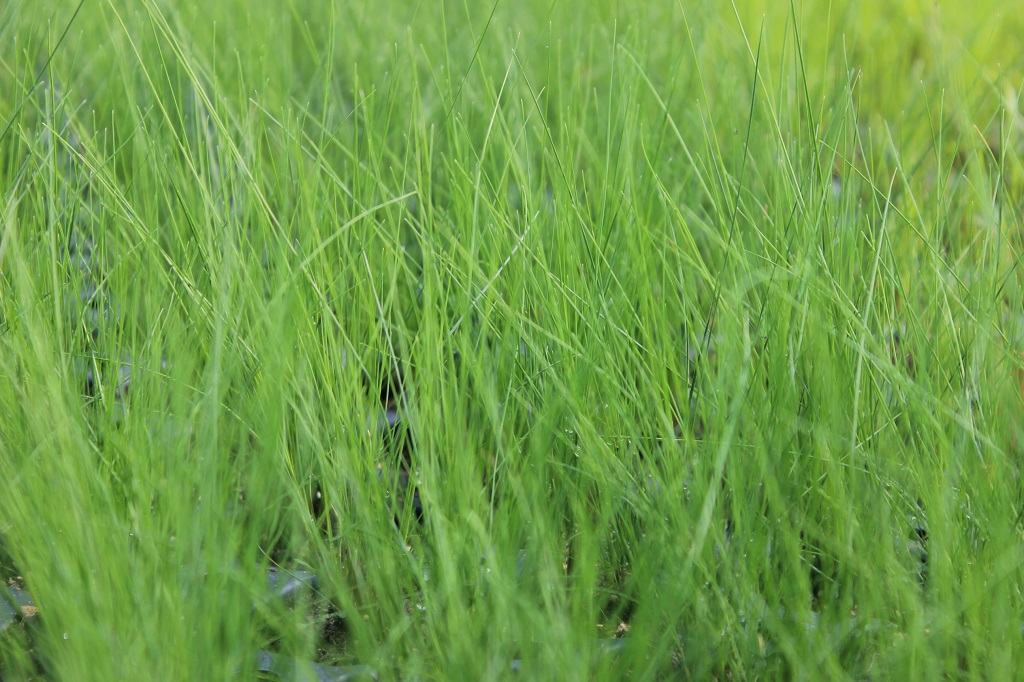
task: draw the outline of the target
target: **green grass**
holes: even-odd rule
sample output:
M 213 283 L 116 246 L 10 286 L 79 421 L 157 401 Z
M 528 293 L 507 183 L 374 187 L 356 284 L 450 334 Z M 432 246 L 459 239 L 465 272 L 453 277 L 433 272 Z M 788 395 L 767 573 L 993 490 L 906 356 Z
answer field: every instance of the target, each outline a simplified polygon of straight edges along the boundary
M 295 679 L 314 679 L 312 664 L 371 667 L 384 679 L 527 679 L 1014 678 L 1024 651 L 1024 502 L 1020 470 L 1024 449 L 1024 151 L 1022 18 L 1000 2 L 796 2 L 790 6 L 696 2 L 250 2 L 84 1 L 14 0 L 0 11 L 0 577 L 29 590 L 38 608 L 0 630 L 2 679 L 254 679 L 260 650 L 298 661 Z M 267 593 L 266 569 L 312 570 L 319 583 L 293 607 Z M 378 429 L 389 401 L 402 417 L 395 429 Z M 394 482 L 407 467 L 417 495 Z

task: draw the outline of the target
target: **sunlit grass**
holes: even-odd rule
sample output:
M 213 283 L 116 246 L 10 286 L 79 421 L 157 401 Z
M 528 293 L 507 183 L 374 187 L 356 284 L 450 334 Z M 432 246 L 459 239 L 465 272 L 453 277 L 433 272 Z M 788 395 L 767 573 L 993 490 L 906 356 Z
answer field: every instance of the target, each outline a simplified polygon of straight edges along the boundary
M 1024 335 L 1020 262 L 1024 213 L 1021 21 L 995 3 L 859 3 L 849 11 L 814 1 L 771 9 L 691 3 L 422 4 L 93 2 L 15 2 L 0 10 L 0 543 L 0 577 L 32 594 L 34 609 L 0 621 L 0 674 L 15 679 L 211 679 L 315 676 L 314 666 L 366 666 L 382 679 L 610 678 L 1011 678 L 1023 644 L 1020 480 Z M 317 579 L 294 603 L 267 584 L 270 565 Z

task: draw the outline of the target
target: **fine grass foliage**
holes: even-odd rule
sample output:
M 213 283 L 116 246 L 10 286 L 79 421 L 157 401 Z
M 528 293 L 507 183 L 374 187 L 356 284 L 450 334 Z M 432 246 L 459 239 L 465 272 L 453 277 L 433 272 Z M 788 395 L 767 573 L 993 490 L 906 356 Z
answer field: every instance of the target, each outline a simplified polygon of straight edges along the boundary
M 1011 678 L 1024 650 L 1021 459 L 1024 454 L 1024 150 L 1022 18 L 996 1 L 827 3 L 593 2 L 240 2 L 15 0 L 0 9 L 0 575 L 36 604 L 0 628 L 0 675 L 5 679 L 315 679 L 336 667 L 383 679 L 536 679 Z M 291 604 L 267 589 L 269 569 L 316 574 L 316 583 Z M 290 662 L 287 672 L 260 665 L 260 651 Z

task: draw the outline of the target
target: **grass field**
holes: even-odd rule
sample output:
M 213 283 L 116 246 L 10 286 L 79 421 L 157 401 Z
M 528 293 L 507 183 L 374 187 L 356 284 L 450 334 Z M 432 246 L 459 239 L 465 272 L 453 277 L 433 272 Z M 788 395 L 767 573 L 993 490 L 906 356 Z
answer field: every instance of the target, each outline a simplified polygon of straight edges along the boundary
M 3 680 L 482 679 L 1014 679 L 1024 658 L 1024 113 L 1024 15 L 1005 2 L 762 2 L 335 1 L 12 0 L 0 6 L 0 580 L 0 676 Z

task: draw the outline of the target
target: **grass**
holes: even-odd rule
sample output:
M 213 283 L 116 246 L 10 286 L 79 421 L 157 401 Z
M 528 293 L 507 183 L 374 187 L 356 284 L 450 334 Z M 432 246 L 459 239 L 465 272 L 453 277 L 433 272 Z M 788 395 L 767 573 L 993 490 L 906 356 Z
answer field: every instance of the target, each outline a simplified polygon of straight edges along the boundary
M 362 665 L 389 679 L 623 679 L 797 678 L 1012 679 L 1024 649 L 1021 467 L 1024 399 L 1024 136 L 1021 19 L 998 3 L 796 3 L 771 9 L 715 3 L 507 2 L 264 3 L 91 0 L 13 0 L 0 13 L 0 575 L 35 601 L 0 630 L 2 679 L 306 679 Z M 317 579 L 293 604 L 267 589 L 268 567 Z M 258 651 L 278 656 L 267 672 Z

